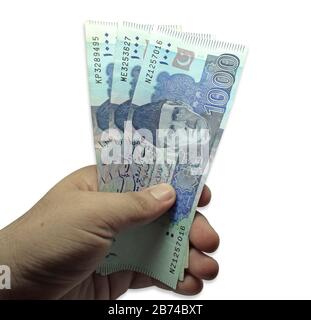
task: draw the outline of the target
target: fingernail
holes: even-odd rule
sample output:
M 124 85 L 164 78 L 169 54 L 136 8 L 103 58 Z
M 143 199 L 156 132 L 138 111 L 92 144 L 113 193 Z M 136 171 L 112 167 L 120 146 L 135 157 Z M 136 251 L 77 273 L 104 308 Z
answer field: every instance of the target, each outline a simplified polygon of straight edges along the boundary
M 171 186 L 167 184 L 158 184 L 160 185 L 155 185 L 150 187 L 147 189 L 152 195 L 152 196 L 158 200 L 162 201 L 166 201 L 171 199 L 175 196 L 175 192 L 172 186 Z

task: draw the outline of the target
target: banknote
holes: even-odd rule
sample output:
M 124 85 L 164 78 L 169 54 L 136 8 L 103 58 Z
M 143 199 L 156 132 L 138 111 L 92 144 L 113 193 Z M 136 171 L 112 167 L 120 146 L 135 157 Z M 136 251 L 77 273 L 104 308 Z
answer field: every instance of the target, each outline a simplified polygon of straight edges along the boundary
M 131 100 L 133 96 L 140 71 L 142 62 L 144 57 L 151 33 L 156 27 L 156 26 L 148 24 L 140 24 L 129 22 L 124 22 L 121 24 L 119 23 L 118 29 L 114 63 L 113 77 L 111 98 L 111 102 L 122 107 L 120 108 L 117 107 L 116 113 L 121 112 L 126 113 L 131 104 Z M 117 170 L 111 166 L 109 167 L 112 172 L 125 171 L 130 176 L 134 177 L 136 172 L 144 170 L 144 165 L 138 165 L 133 169 L 133 162 L 130 167 L 126 166 L 123 171 L 121 167 Z M 122 190 L 127 191 L 133 191 L 135 185 L 128 179 L 124 179 L 122 182 Z M 181 30 L 181 27 L 176 25 L 168 25 L 161 27 L 173 30 Z M 182 268 L 179 280 L 183 280 L 184 276 L 184 269 Z M 121 188 L 116 185 L 112 185 L 112 189 L 116 189 L 121 190 Z M 120 179 L 116 176 L 117 183 L 120 183 Z M 127 114 L 130 119 L 132 114 Z M 131 183 L 126 185 L 126 181 Z M 186 261 L 184 266 L 187 267 Z M 124 118 L 119 116 L 118 118 Z
M 114 119 L 109 127 L 124 132 L 124 124 L 126 120 L 132 122 L 132 113 L 135 107 L 131 103 L 136 84 L 140 71 L 147 44 L 149 40 L 151 30 L 154 30 L 152 25 L 134 24 L 125 22 L 121 27 L 119 24 L 114 65 L 111 99 L 113 107 L 111 110 L 113 114 L 109 114 L 110 119 Z M 137 181 L 137 172 L 148 170 L 153 172 L 153 168 L 149 165 L 142 168 L 141 165 L 133 164 L 130 166 L 124 166 L 112 165 L 108 166 L 110 180 L 106 182 L 105 186 L 106 190 L 111 191 L 123 192 L 130 191 L 138 191 L 140 187 L 145 187 L 149 185 L 149 180 L 140 175 L 142 181 Z M 184 33 L 187 37 L 198 38 L 202 41 L 212 38 L 209 34 L 191 33 Z M 178 31 L 181 27 L 168 25 L 158 26 L 157 32 Z M 157 183 L 166 182 L 168 179 L 163 176 L 158 175 L 158 171 L 154 171 L 154 175 L 157 175 Z M 105 122 L 105 113 L 102 114 L 103 119 L 97 122 Z M 123 159 L 125 163 L 131 162 L 131 159 Z M 127 145 L 129 142 L 118 142 Z M 108 144 L 107 140 L 104 144 Z M 128 153 L 130 157 L 132 153 Z M 147 177 L 151 177 L 148 173 Z M 108 139 L 111 142 L 110 136 Z
M 91 110 L 93 127 L 94 140 L 98 177 L 99 190 L 103 190 L 106 181 L 109 181 L 109 174 L 105 171 L 106 167 L 102 165 L 101 156 L 105 147 L 101 142 L 102 132 L 108 128 L 112 120 L 109 113 L 112 79 L 117 29 L 118 24 L 114 22 L 88 21 L 85 25 L 86 53 L 87 57 L 88 81 L 89 86 Z
M 130 112 L 128 114 L 129 121 L 131 118 L 131 112 L 133 108 L 128 109 L 128 105 L 131 101 L 132 95 L 134 91 L 139 73 L 140 69 L 140 65 L 135 64 L 135 59 L 134 61 L 132 71 L 131 73 L 133 76 L 131 83 L 132 85 L 130 89 L 121 91 L 122 86 L 116 86 L 115 92 L 116 91 L 122 92 L 123 97 L 119 100 L 113 101 L 119 103 L 127 98 L 129 98 L 128 102 L 120 105 L 116 108 L 117 119 L 122 119 L 121 125 L 124 119 L 124 113 Z M 155 166 L 156 170 L 149 166 L 145 169 L 139 165 L 132 164 L 130 167 L 130 177 L 136 177 L 135 173 L 140 172 L 148 172 L 148 169 L 152 171 L 152 183 L 156 183 L 169 182 L 170 175 L 168 173 L 172 173 L 172 165 L 166 166 L 162 164 Z M 192 38 L 199 38 L 205 41 L 212 37 L 208 34 L 188 33 L 184 33 L 184 37 L 186 35 Z M 150 181 L 145 182 L 145 178 L 143 175 L 144 183 L 140 183 L 136 184 L 131 183 L 131 179 L 127 179 L 126 181 L 129 182 L 129 187 L 134 186 L 136 187 L 135 191 L 138 191 L 140 187 L 150 183 Z M 119 68 L 118 74 L 114 76 L 114 81 L 117 79 L 121 79 L 121 68 Z M 122 35 L 128 39 L 134 38 L 134 35 L 132 35 L 128 32 L 129 33 Z M 185 260 L 184 267 L 187 268 L 188 264 L 188 255 L 185 255 Z M 166 28 L 162 26 L 160 31 L 165 32 Z M 184 279 L 183 278 L 183 269 L 181 272 L 180 280 Z M 124 92 L 128 92 L 129 96 L 124 97 Z M 121 185 L 125 186 L 125 190 L 130 190 L 126 188 L 126 182 Z M 149 177 L 149 175 L 147 174 L 144 176 Z M 167 173 L 163 173 L 164 170 Z M 116 71 L 116 68 L 113 70 Z
M 148 24 L 140 24 L 128 22 L 124 22 L 118 24 L 117 38 L 115 48 L 115 53 L 112 82 L 111 94 L 109 108 L 105 108 L 105 112 L 97 113 L 97 121 L 99 124 L 107 122 L 106 118 L 112 119 L 109 123 L 109 128 L 115 131 L 121 130 L 117 136 L 124 137 L 123 132 L 124 130 L 123 125 L 124 121 L 119 119 L 127 118 L 130 103 L 134 90 L 150 35 L 155 26 Z M 130 191 L 138 191 L 135 185 L 148 186 L 148 182 L 142 174 L 134 175 L 139 171 L 150 170 L 151 165 L 146 166 L 142 165 L 135 169 L 133 173 L 133 166 L 129 167 L 126 163 L 131 159 L 125 159 L 125 155 L 122 154 L 122 164 L 116 163 L 110 163 L 109 166 L 101 165 L 102 171 L 105 172 L 104 183 L 101 189 L 103 191 L 125 192 Z M 117 142 L 114 140 L 116 135 L 112 136 L 106 135 L 105 139 L 102 138 L 101 145 L 106 147 L 101 149 L 103 154 L 107 154 L 109 149 L 112 145 L 117 143 L 125 145 L 129 143 L 121 139 Z M 179 30 L 180 26 L 170 25 L 162 25 L 163 30 Z M 102 130 L 106 129 L 104 124 Z
M 112 116 L 119 120 L 119 125 L 114 128 L 121 127 L 122 132 L 124 129 L 123 124 L 125 116 L 131 122 L 133 108 L 130 108 L 138 77 L 140 72 L 141 66 L 152 31 L 156 28 L 158 32 L 164 32 L 167 30 L 177 30 L 181 31 L 181 27 L 173 25 L 162 25 L 158 28 L 152 25 L 124 22 L 118 25 L 118 30 L 115 54 L 111 95 L 111 101 L 116 107 Z M 107 188 L 120 192 L 133 191 L 138 191 L 137 185 L 140 187 L 149 185 L 149 180 L 144 178 L 141 172 L 154 171 L 154 175 L 157 175 L 157 179 L 158 183 L 167 182 L 167 179 L 159 173 L 159 170 L 153 170 L 150 164 L 148 166 L 132 163 L 131 166 L 113 164 L 109 166 L 110 176 L 112 177 Z M 208 39 L 211 37 L 209 34 L 189 33 L 190 37 L 199 37 L 203 39 Z M 180 279 L 183 280 L 183 271 L 182 269 Z M 142 179 L 138 183 L 134 180 Z M 128 144 L 127 140 L 122 143 Z
M 166 149 L 177 151 L 178 156 L 166 162 L 156 163 L 159 159 L 157 151 L 149 169 L 141 173 L 150 185 L 157 183 L 159 175 L 174 186 L 177 196 L 176 203 L 168 214 L 147 226 L 136 228 L 119 235 L 99 271 L 104 274 L 124 269 L 128 269 L 145 273 L 175 288 L 184 260 L 186 243 L 199 196 L 202 190 L 209 166 L 210 151 L 219 140 L 231 107 L 238 83 L 245 61 L 246 51 L 243 46 L 219 41 L 196 38 L 177 31 L 153 34 L 147 47 L 144 62 L 141 68 L 132 101 L 133 109 L 131 123 L 136 132 L 147 128 L 152 136 L 142 135 L 136 139 L 141 143 L 135 144 L 141 153 L 143 139 L 147 150 L 160 149 L 162 145 L 167 145 Z M 197 141 L 196 146 L 200 145 L 201 154 L 198 158 L 186 163 L 182 159 L 181 154 L 171 145 L 165 139 L 179 130 L 183 132 L 179 136 L 181 140 L 190 141 L 187 132 L 194 130 L 203 130 L 206 134 Z M 119 126 L 126 118 L 123 113 L 119 113 L 115 118 L 115 124 Z

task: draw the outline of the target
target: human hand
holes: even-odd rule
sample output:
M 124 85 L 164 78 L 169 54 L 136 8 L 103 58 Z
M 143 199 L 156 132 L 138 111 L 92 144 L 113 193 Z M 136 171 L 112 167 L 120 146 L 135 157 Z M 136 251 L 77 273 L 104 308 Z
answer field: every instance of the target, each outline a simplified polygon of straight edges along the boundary
M 117 233 L 134 225 L 149 223 L 165 213 L 173 204 L 175 200 L 175 191 L 171 186 L 164 184 L 139 192 L 119 193 L 111 193 L 97 192 L 97 175 L 95 166 L 90 166 L 81 169 L 66 177 L 56 185 L 36 204 L 24 215 L 5 228 L 0 231 L 0 261 L 10 266 L 12 277 L 12 290 L 0 290 L 0 298 L 18 299 L 115 299 L 131 288 L 140 288 L 155 285 L 159 287 L 171 290 L 160 282 L 145 275 L 130 271 L 123 271 L 104 276 L 98 275 L 94 271 L 111 246 L 112 240 Z M 203 215 L 197 212 L 190 233 L 190 242 L 189 267 L 185 274 L 184 282 L 178 282 L 176 292 L 181 294 L 192 295 L 201 291 L 203 284 L 202 279 L 211 280 L 218 274 L 218 263 L 210 257 L 206 256 L 203 252 L 212 252 L 217 249 L 219 241 L 218 236 Z M 206 186 L 201 195 L 199 206 L 203 206 L 209 203 L 211 195 L 209 190 Z

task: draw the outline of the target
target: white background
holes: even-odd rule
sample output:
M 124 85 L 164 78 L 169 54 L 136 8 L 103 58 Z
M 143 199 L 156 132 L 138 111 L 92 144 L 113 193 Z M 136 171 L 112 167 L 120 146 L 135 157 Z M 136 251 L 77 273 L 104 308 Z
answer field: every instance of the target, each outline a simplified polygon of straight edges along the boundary
M 218 37 L 246 43 L 250 50 L 232 113 L 207 183 L 212 190 L 213 198 L 205 213 L 220 235 L 222 244 L 214 257 L 220 262 L 219 278 L 206 284 L 203 292 L 195 297 L 200 299 L 311 298 L 311 233 L 310 154 L 311 122 L 311 79 L 310 12 L 307 1 L 263 1 L 237 0 L 207 1 L 169 1 L 165 0 L 145 1 L 55 1 L 12 1 L 0 2 L 0 141 L 1 146 L 0 187 L 0 228 L 4 226 L 26 211 L 60 179 L 77 168 L 95 163 L 89 109 L 83 26 L 84 20 L 95 19 L 181 24 L 188 30 L 215 33 Z M 180 299 L 184 297 L 154 288 L 127 292 L 123 297 L 135 299 Z

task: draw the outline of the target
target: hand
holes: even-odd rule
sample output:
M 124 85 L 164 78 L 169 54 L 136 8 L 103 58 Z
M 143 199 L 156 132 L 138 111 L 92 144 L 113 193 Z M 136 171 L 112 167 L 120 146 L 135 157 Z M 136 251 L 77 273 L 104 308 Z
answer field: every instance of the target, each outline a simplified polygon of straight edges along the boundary
M 125 292 L 130 288 L 140 288 L 154 285 L 171 290 L 160 282 L 144 275 L 130 271 L 124 271 L 105 276 L 98 275 L 94 271 L 111 246 L 113 237 L 122 230 L 134 225 L 148 223 L 165 213 L 173 204 L 175 200 L 175 191 L 171 186 L 164 184 L 140 192 L 118 193 L 109 193 L 97 192 L 97 175 L 95 166 L 89 166 L 79 170 L 66 177 L 55 186 L 32 208 L 23 216 L 4 229 L 0 231 L 0 262 L 10 266 L 12 277 L 12 290 L 1 290 L 0 294 L 3 298 L 26 299 L 115 299 Z M 189 258 L 189 266 L 183 282 L 179 282 L 176 291 L 181 294 L 190 295 L 200 292 L 203 285 L 202 279 L 212 279 L 218 274 L 218 265 L 216 261 L 202 253 L 215 251 L 219 242 L 218 236 L 202 214 L 197 213 L 190 232 L 190 238 L 191 246 Z M 205 186 L 200 199 L 199 205 L 204 207 L 210 200 L 211 195 L 209 189 Z

